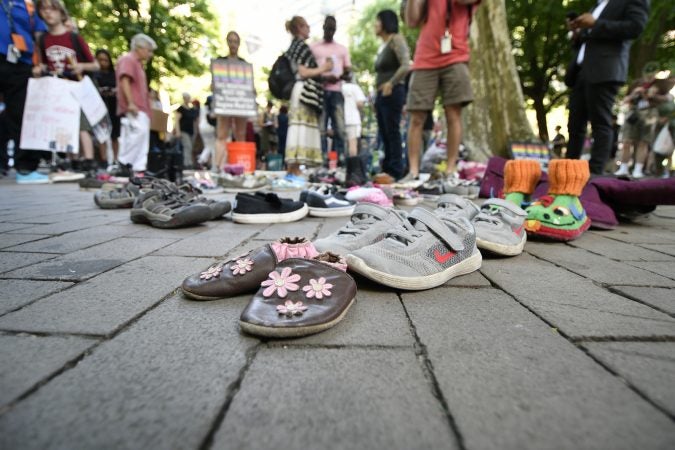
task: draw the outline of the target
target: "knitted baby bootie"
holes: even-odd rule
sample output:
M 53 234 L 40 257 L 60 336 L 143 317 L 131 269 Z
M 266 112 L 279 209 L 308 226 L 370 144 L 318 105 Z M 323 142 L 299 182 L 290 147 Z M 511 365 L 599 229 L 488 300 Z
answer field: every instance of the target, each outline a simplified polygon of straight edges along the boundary
M 504 177 L 505 183 L 504 188 L 505 200 L 509 201 L 515 204 L 519 207 L 524 207 L 523 202 L 529 202 L 530 196 L 534 191 L 541 175 L 541 168 L 539 163 L 534 160 L 522 159 L 524 160 L 509 160 L 506 164 L 504 171 Z
M 549 166 L 549 193 L 533 202 L 526 210 L 528 214 L 525 226 L 528 235 L 541 237 L 561 241 L 567 241 L 575 239 L 590 227 L 591 222 L 586 213 L 579 199 L 580 195 L 590 176 L 588 161 L 578 160 L 557 159 L 552 161 Z

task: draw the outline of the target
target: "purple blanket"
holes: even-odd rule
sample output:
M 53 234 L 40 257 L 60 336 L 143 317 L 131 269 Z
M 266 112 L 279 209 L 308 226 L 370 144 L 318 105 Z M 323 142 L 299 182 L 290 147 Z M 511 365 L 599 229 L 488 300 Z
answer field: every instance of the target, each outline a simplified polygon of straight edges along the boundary
M 584 189 L 580 198 L 581 202 L 592 222 L 592 228 L 611 229 L 618 225 L 617 213 L 632 210 L 639 210 L 646 212 L 653 209 L 659 205 L 675 205 L 675 179 L 651 180 L 632 181 L 606 177 L 596 177 L 591 179 Z M 504 179 L 504 169 L 507 159 L 499 157 L 493 157 L 489 160 L 487 169 L 481 185 L 480 196 L 484 198 L 503 197 Z M 533 198 L 537 198 L 548 193 L 548 176 L 543 172 L 541 178 L 535 190 Z

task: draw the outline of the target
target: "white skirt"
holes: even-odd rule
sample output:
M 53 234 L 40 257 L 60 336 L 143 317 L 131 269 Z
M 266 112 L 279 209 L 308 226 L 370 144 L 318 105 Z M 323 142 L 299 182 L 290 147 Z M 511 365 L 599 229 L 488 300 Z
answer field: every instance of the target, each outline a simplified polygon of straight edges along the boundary
M 300 102 L 300 97 L 304 83 L 301 81 L 297 81 L 294 86 L 291 97 L 291 102 L 289 112 L 289 123 L 285 154 L 285 159 L 286 163 L 295 164 L 303 164 L 309 166 L 318 166 L 323 164 L 323 158 L 321 148 L 321 139 L 319 127 L 319 116 L 310 108 Z

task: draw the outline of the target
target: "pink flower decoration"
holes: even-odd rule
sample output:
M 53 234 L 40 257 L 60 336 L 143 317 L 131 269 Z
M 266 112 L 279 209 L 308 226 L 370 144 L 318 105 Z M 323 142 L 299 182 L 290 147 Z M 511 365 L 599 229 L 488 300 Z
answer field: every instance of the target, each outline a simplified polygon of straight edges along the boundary
M 279 314 L 285 315 L 291 317 L 294 315 L 302 315 L 304 311 L 308 309 L 308 307 L 303 305 L 303 304 L 300 300 L 296 303 L 290 300 L 287 300 L 284 305 L 278 305 L 276 308 Z
M 205 271 L 200 274 L 200 279 L 204 280 L 208 280 L 219 277 L 222 271 L 222 265 L 217 265 L 211 267 Z
M 280 298 L 286 297 L 288 291 L 297 291 L 300 287 L 294 283 L 300 280 L 300 275 L 292 274 L 291 268 L 285 267 L 280 274 L 275 271 L 269 273 L 269 279 L 262 282 L 260 286 L 268 286 L 263 292 L 263 297 L 269 297 L 273 295 L 275 291 Z
M 244 259 L 237 259 L 230 267 L 234 275 L 245 275 L 246 272 L 250 272 L 254 263 L 249 257 Z
M 315 279 L 310 279 L 309 284 L 302 288 L 306 293 L 306 298 L 311 298 L 316 297 L 316 299 L 322 299 L 324 296 L 327 297 L 331 295 L 330 289 L 334 286 L 331 284 L 326 282 L 325 278 L 321 277 L 318 281 Z

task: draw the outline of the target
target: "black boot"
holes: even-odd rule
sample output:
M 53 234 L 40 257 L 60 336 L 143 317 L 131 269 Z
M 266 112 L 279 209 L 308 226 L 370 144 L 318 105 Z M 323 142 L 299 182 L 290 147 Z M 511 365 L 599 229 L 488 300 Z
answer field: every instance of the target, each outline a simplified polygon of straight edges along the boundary
M 346 163 L 347 163 L 346 178 L 345 183 L 347 187 L 358 186 L 364 185 L 368 180 L 365 167 L 362 158 L 356 156 L 352 157 L 348 157 Z

